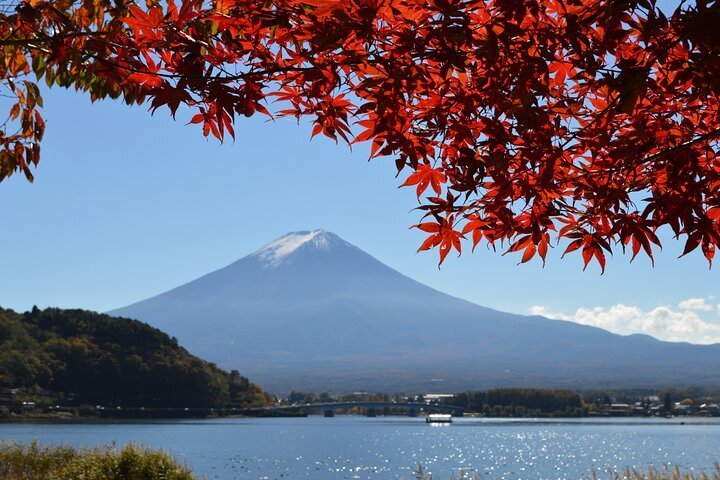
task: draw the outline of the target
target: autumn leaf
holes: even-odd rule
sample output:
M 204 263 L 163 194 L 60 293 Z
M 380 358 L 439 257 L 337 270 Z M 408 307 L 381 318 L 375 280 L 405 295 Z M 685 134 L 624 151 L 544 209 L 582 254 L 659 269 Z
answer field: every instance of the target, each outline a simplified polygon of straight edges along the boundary
M 341 7 L 343 0 L 303 0 L 303 3 L 316 7 L 313 11 L 313 15 L 319 19 L 325 17 L 329 15 L 336 9 Z
M 435 169 L 428 165 L 420 165 L 417 169 L 415 173 L 411 174 L 405 182 L 400 186 L 408 186 L 417 185 L 416 194 L 419 198 L 427 188 L 430 185 L 437 195 L 440 195 L 442 191 L 442 186 L 446 181 L 446 176 L 441 169 Z
M 127 78 L 128 82 L 155 87 L 162 87 L 164 82 L 162 78 L 155 74 L 138 73 L 134 73 Z
M 627 114 L 632 114 L 640 96 L 644 90 L 648 77 L 648 73 L 646 69 L 642 67 L 626 67 L 621 72 L 618 79 L 620 92 L 620 98 L 619 103 L 621 111 Z

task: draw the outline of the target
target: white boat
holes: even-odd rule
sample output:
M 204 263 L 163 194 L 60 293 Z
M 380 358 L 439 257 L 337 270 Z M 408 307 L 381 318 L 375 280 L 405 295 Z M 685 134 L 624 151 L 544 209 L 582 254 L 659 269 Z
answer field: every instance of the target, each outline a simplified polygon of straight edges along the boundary
M 452 423 L 452 416 L 449 414 L 429 414 L 426 418 L 426 423 Z

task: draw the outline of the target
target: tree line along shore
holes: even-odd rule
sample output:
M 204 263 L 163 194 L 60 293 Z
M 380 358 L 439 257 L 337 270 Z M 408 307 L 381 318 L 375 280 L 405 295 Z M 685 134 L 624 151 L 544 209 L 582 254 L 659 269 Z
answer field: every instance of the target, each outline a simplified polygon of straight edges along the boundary
M 656 416 L 720 416 L 720 390 L 704 388 L 674 388 L 657 391 L 641 389 L 578 391 L 563 389 L 509 387 L 457 393 L 432 393 L 416 395 L 371 393 L 361 392 L 350 394 L 310 393 L 293 391 L 281 401 L 281 405 L 291 405 L 357 402 L 423 403 L 429 406 L 438 405 L 460 407 L 466 415 L 495 417 L 585 417 Z M 400 407 L 382 407 L 376 414 L 403 414 Z M 355 407 L 345 411 L 338 409 L 338 413 L 363 413 L 362 409 Z

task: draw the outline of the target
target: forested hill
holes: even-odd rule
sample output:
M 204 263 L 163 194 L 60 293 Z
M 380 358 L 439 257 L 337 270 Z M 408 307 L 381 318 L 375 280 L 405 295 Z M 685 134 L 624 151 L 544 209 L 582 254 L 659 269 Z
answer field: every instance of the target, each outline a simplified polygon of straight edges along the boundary
M 216 366 L 190 354 L 168 335 L 142 322 L 81 310 L 66 310 L 51 308 L 44 310 L 35 309 L 22 314 L 0 308 L 0 387 L 8 388 L 43 389 L 76 394 L 84 403 L 129 406 L 158 407 L 185 407 L 260 406 L 268 402 L 268 395 L 237 372 L 225 372 Z

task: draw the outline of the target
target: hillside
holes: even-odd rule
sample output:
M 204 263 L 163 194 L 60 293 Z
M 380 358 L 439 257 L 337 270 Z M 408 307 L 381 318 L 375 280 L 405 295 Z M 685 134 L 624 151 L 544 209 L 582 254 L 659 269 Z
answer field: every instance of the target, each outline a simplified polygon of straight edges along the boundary
M 143 407 L 221 407 L 231 403 L 238 405 L 260 405 L 266 402 L 265 392 L 235 372 L 229 373 L 193 355 L 178 345 L 177 340 L 157 329 L 135 320 L 124 319 L 82 310 L 40 309 L 35 308 L 30 312 L 19 314 L 9 310 L 0 309 L 0 387 L 33 390 L 41 389 L 76 394 L 83 403 Z
M 238 368 L 274 392 L 283 393 L 291 390 L 370 391 L 435 391 L 489 388 L 499 386 L 544 386 L 577 388 L 641 386 L 710 385 L 720 384 L 720 345 L 704 346 L 663 342 L 645 335 L 620 336 L 598 328 L 536 316 L 513 315 L 476 305 L 427 287 L 399 273 L 332 233 L 320 230 L 287 234 L 228 266 L 149 299 L 112 312 L 118 315 L 139 319 L 171 333 L 194 352 L 226 368 Z

